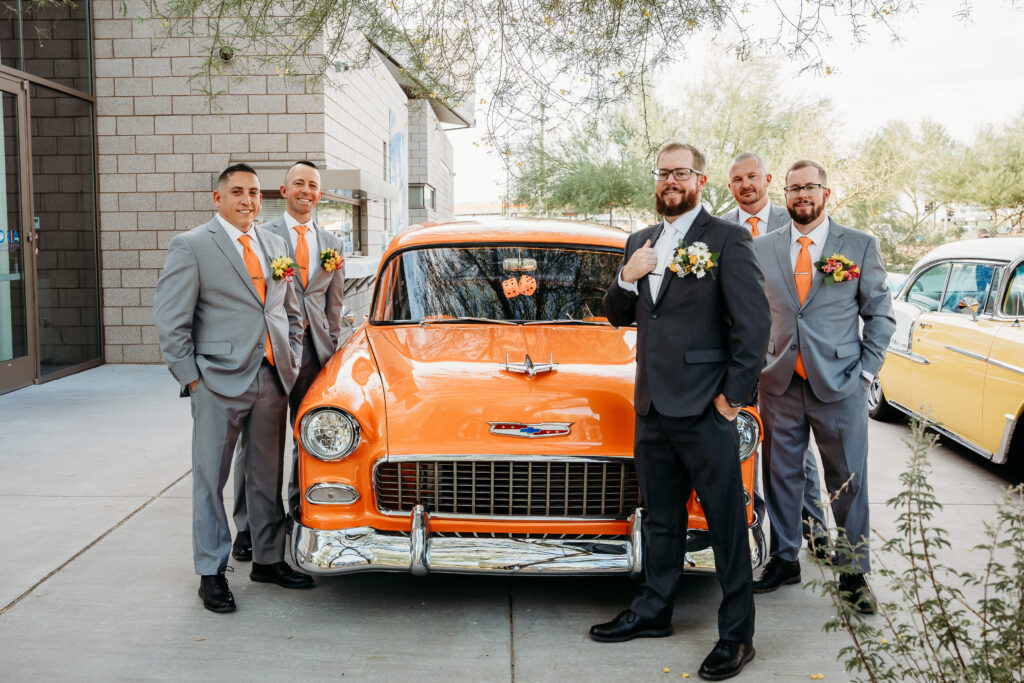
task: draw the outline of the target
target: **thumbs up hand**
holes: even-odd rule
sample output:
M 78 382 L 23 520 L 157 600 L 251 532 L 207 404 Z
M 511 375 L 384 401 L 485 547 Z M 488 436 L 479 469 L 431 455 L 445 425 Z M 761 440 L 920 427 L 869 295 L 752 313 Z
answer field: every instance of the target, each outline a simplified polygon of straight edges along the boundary
M 654 270 L 657 266 L 657 256 L 654 249 L 651 244 L 651 240 L 647 239 L 643 246 L 636 250 L 631 256 L 622 270 L 622 281 L 629 283 L 633 283 Z

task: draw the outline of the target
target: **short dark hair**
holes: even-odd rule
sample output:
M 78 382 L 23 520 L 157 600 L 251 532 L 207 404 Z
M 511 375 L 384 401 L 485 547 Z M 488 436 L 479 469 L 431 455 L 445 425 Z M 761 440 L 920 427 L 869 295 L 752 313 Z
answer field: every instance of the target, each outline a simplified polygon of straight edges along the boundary
M 238 172 L 243 172 L 250 173 L 258 177 L 258 174 L 253 167 L 245 163 L 237 163 L 231 165 L 221 172 L 218 178 L 217 183 L 218 188 L 227 182 L 232 175 Z
M 807 160 L 799 160 L 792 165 L 786 172 L 786 178 L 788 184 L 788 177 L 793 171 L 809 167 L 817 169 L 819 175 L 819 179 L 822 185 L 828 188 L 828 180 L 827 173 L 823 166 L 813 161 Z
M 300 160 L 295 162 L 287 169 L 285 174 L 284 183 L 287 184 L 287 180 L 291 172 L 295 167 L 300 165 L 308 167 L 314 170 L 318 171 L 318 166 L 313 162 L 306 160 Z
M 739 154 L 735 157 L 730 166 L 730 171 L 733 166 L 743 161 L 751 159 L 755 160 L 762 172 L 767 175 L 767 168 L 765 163 L 761 157 L 755 153 L 749 152 Z
M 680 150 L 687 150 L 691 152 L 693 159 L 693 165 L 694 169 L 703 173 L 706 168 L 706 161 L 704 155 L 695 147 L 689 144 L 681 142 L 677 140 L 669 140 L 662 144 L 657 151 L 655 159 L 655 165 L 659 162 L 661 156 L 665 153 Z

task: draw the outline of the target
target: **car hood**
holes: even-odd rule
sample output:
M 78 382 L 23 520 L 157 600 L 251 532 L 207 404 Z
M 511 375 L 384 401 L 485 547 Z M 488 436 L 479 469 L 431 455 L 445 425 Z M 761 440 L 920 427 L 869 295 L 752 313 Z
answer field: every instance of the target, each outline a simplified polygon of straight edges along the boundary
M 423 326 L 373 327 L 367 332 L 385 392 L 389 454 L 525 454 L 628 455 L 632 454 L 635 330 L 604 327 L 448 324 Z M 571 423 L 569 435 L 534 437 L 497 435 L 489 432 L 491 421 L 528 424 Z M 531 376 L 504 370 L 505 362 L 524 364 L 527 354 L 534 364 L 556 362 L 555 370 Z

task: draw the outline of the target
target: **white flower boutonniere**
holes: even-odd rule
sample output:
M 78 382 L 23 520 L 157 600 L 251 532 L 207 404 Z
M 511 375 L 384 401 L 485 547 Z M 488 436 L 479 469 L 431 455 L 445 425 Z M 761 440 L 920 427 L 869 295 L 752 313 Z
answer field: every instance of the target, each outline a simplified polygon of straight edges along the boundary
M 679 277 L 684 277 L 688 274 L 692 274 L 699 279 L 710 273 L 714 275 L 713 270 L 717 265 L 720 252 L 711 252 L 705 242 L 695 242 L 691 245 L 687 246 L 684 240 L 680 240 L 671 262 L 667 267 Z

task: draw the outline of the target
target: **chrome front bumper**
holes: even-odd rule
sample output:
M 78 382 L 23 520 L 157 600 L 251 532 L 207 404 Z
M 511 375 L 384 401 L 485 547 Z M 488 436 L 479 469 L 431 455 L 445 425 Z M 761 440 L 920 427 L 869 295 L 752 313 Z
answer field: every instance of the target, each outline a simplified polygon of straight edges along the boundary
M 411 533 L 382 531 L 368 527 L 333 530 L 312 529 L 296 523 L 293 530 L 291 549 L 296 565 L 309 574 L 330 575 L 364 571 L 402 571 L 422 576 L 431 572 L 487 574 L 582 575 L 626 574 L 637 578 L 642 572 L 642 540 L 641 529 L 644 510 L 638 507 L 630 517 L 626 539 L 593 539 L 485 537 L 430 535 L 429 517 L 422 505 L 417 505 L 412 512 Z M 692 532 L 687 546 L 694 545 L 684 556 L 685 571 L 714 572 L 715 564 L 707 532 Z M 749 530 L 752 566 L 756 569 L 768 559 L 762 525 L 756 520 Z
M 416 575 L 425 575 L 430 572 L 557 575 L 612 574 L 640 575 L 642 568 L 641 524 L 644 510 L 638 508 L 630 518 L 626 539 L 576 539 L 554 538 L 473 537 L 430 535 L 429 517 L 422 505 L 417 505 L 412 512 L 411 533 L 387 532 L 368 527 L 334 530 L 313 529 L 298 524 L 294 526 L 291 545 L 294 561 L 299 568 L 311 574 L 329 575 L 363 571 L 406 571 Z

